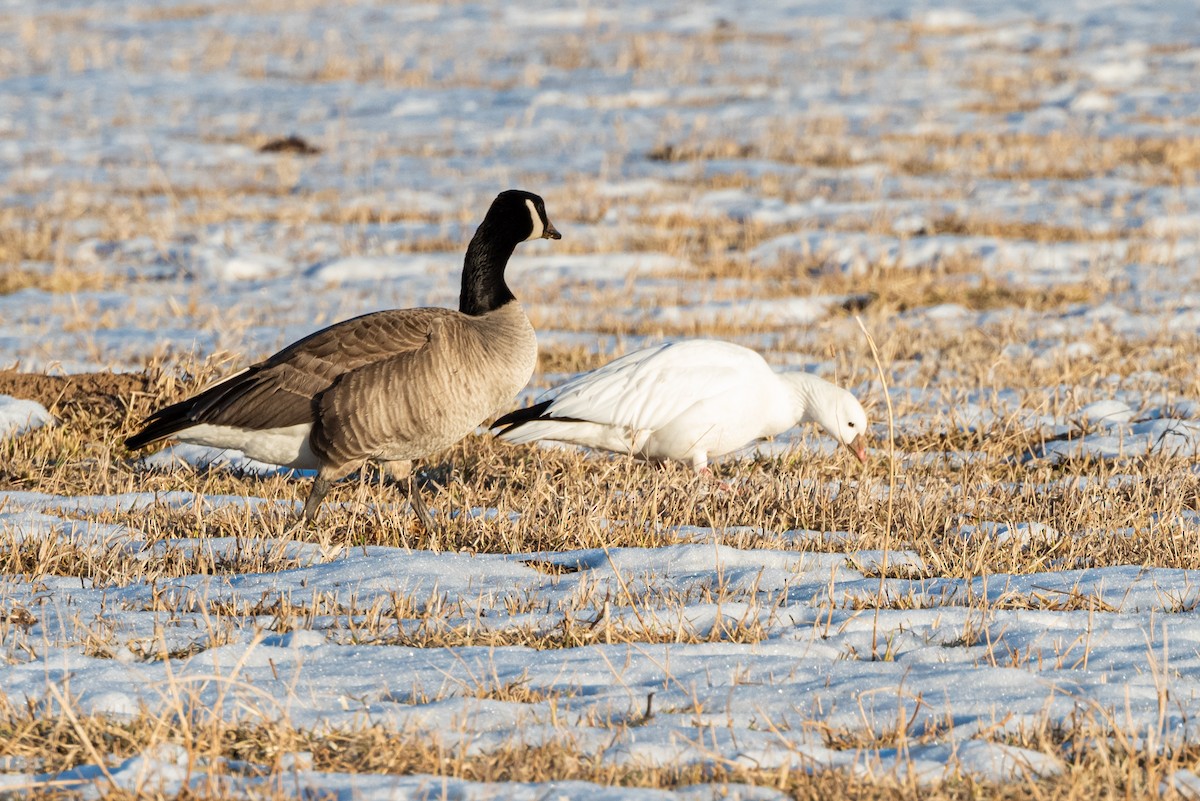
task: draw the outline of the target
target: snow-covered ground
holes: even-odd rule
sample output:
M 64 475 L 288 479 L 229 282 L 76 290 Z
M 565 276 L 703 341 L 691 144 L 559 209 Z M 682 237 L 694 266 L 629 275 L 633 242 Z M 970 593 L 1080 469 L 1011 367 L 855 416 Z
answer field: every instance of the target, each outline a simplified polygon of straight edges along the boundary
M 965 292 L 985 279 L 1032 292 L 1081 291 L 1078 302 L 989 306 L 956 298 L 900 310 L 873 333 L 883 341 L 917 331 L 999 332 L 989 372 L 965 383 L 954 365 L 890 342 L 889 383 L 900 437 L 1018 426 L 1034 435 L 1016 459 L 1053 464 L 1199 453 L 1200 389 L 1184 359 L 1200 328 L 1199 17 L 1191 0 L 1159 2 L 713 2 L 708 4 L 499 2 L 441 4 L 148 2 L 128 5 L 0 1 L 0 230 L 34 230 L 28 210 L 64 237 L 62 248 L 32 249 L 11 264 L 52 279 L 65 269 L 88 273 L 90 283 L 70 293 L 32 286 L 0 296 L 0 366 L 53 372 L 136 371 L 158 355 L 263 354 L 324 324 L 378 308 L 456 304 L 460 245 L 496 191 L 516 185 L 542 194 L 564 241 L 521 246 L 509 272 L 547 347 L 610 350 L 709 325 L 786 363 L 834 376 L 845 364 L 822 343 L 853 341 L 858 329 L 842 308 L 897 273 L 947 270 Z M 961 772 L 996 781 L 1059 773 L 1062 759 L 1017 745 L 1019 733 L 1091 719 L 1155 749 L 1200 743 L 1200 576 L 1184 570 L 1121 565 L 964 579 L 940 576 L 915 553 L 858 551 L 855 532 L 767 532 L 782 544 L 832 537 L 844 552 L 735 549 L 721 530 L 694 529 L 670 547 L 479 555 L 258 542 L 288 553 L 290 570 L 103 586 L 73 578 L 0 578 L 0 618 L 28 609 L 36 623 L 3 627 L 0 691 L 17 705 L 68 689 L 82 711 L 129 717 L 143 704 L 316 729 L 373 725 L 426 733 L 478 755 L 505 744 L 563 740 L 615 766 L 709 764 L 912 776 L 929 785 Z M 146 560 L 163 550 L 220 554 L 247 544 L 209 539 L 153 542 L 137 529 L 85 520 L 85 514 L 164 503 L 205 509 L 275 500 L 149 495 L 70 497 L 39 491 L 0 491 L 0 543 L 53 537 Z M 294 785 L 349 798 L 712 798 L 723 790 L 703 785 L 670 791 L 567 783 L 491 785 L 431 777 L 320 773 L 295 754 Z M 763 237 L 729 253 L 742 277 L 709 278 L 650 234 L 674 218 L 752 225 Z M 416 647 L 408 641 L 426 615 L 450 630 L 540 633 L 612 626 L 629 642 L 536 650 L 523 646 Z M 215 636 L 209 609 L 262 607 L 319 588 L 331 610 L 413 609 L 363 640 L 349 612 L 316 616 L 296 630 L 272 632 L 270 613 L 228 618 Z M 105 779 L 129 787 L 197 781 L 206 768 L 168 748 L 110 765 Z M 1020 547 L 1068 536 L 1034 520 L 983 520 L 956 527 L 954 536 Z M 0 438 L 54 423 L 42 406 L 0 395 Z M 94 764 L 51 777 L 8 765 L 0 785 L 99 780 Z M 258 470 L 237 456 L 185 447 L 153 458 Z M 841 289 L 823 293 L 753 277 L 789 267 Z M 259 153 L 262 143 L 295 133 L 321 150 L 314 155 Z M 1143 369 L 1107 376 L 1103 360 L 1117 350 L 1145 361 Z M 852 388 L 884 409 L 867 355 Z M 79 633 L 99 619 L 115 646 L 99 653 Z M 798 431 L 760 450 L 832 446 Z M 1193 543 L 1200 516 L 1154 521 Z M 1095 360 L 1087 380 L 1063 386 L 1054 373 Z M 524 684 L 535 701 L 496 700 L 489 692 Z M 1038 388 L 1004 383 L 1019 371 L 1047 378 Z M 231 787 L 247 794 L 266 779 L 233 775 Z M 734 787 L 731 797 L 774 798 L 764 788 Z M 714 642 L 669 643 L 675 630 Z M 1008 144 L 972 145 L 984 133 Z

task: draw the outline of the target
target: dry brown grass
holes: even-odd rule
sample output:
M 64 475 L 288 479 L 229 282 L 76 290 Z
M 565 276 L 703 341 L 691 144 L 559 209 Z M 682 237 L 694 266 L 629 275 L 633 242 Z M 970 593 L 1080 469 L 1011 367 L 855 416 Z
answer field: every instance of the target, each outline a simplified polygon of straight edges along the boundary
M 612 360 L 617 354 L 601 353 L 595 348 L 582 345 L 560 347 L 539 347 L 538 366 L 537 372 L 543 376 L 550 374 L 571 374 L 595 369 Z
M 1024 727 L 1016 734 L 1006 734 L 1002 725 L 978 738 L 1060 755 L 1067 766 L 1061 775 L 1042 779 L 1026 776 L 1001 784 L 960 775 L 932 786 L 907 779 L 830 770 L 808 771 L 803 759 L 776 769 L 756 769 L 724 759 L 666 767 L 611 764 L 582 747 L 566 731 L 556 742 L 538 745 L 514 742 L 478 754 L 425 731 L 396 731 L 372 725 L 337 732 L 297 729 L 285 723 L 240 723 L 223 721 L 201 710 L 184 711 L 187 697 L 178 698 L 163 712 L 142 711 L 126 721 L 76 713 L 65 695 L 43 706 L 5 703 L 0 711 L 0 757 L 21 764 L 26 770 L 53 774 L 83 764 L 96 764 L 96 754 L 109 754 L 109 765 L 166 744 L 181 747 L 194 757 L 188 769 L 204 779 L 176 799 L 228 798 L 236 779 L 256 779 L 254 798 L 294 798 L 296 754 L 316 771 L 353 774 L 424 775 L 485 782 L 589 781 L 600 785 L 673 789 L 701 783 L 741 783 L 776 789 L 795 799 L 810 801 L 831 798 L 960 801 L 971 799 L 1077 799 L 1081 793 L 1100 798 L 1159 797 L 1159 783 L 1174 770 L 1194 767 L 1200 756 L 1194 747 L 1147 755 L 1122 736 L 1105 731 L 1105 719 L 1083 715 L 1071 729 L 1042 724 Z M 827 728 L 818 730 L 829 748 L 845 751 L 915 746 L 943 731 L 913 726 L 902 718 L 895 728 L 874 735 Z M 112 787 L 103 775 L 92 781 L 109 798 L 164 798 L 150 786 L 135 792 Z M 51 785 L 21 797 L 58 800 L 82 786 Z M 547 699 L 541 693 L 503 694 L 509 703 L 536 703 Z M 625 732 L 646 722 L 635 716 L 609 724 Z M 551 698 L 551 703 L 569 704 L 569 699 Z
M 0 272 L 0 295 L 10 294 L 21 290 L 30 289 L 62 294 L 105 289 L 121 282 L 113 276 L 95 272 L 61 269 L 46 271 L 16 268 Z
M 15 210 L 5 210 L 0 220 L 0 263 L 14 265 L 24 261 L 53 261 L 55 253 L 55 244 L 59 233 L 51 223 L 35 218 L 24 221 Z
M 65 232 L 66 226 L 63 218 L 46 214 L 46 208 L 18 209 L 0 209 L 0 296 L 24 289 L 35 289 L 56 293 L 66 293 L 104 289 L 120 283 L 119 277 L 72 265 L 66 251 L 74 238 Z M 38 266 L 26 266 L 31 262 Z
M 815 126 L 816 133 L 784 128 L 750 141 L 704 132 L 684 136 L 678 141 L 664 143 L 647 154 L 650 159 L 675 162 L 742 159 L 761 159 L 826 168 L 845 168 L 871 163 L 884 164 L 892 173 L 912 175 L 944 174 L 1016 181 L 1037 180 L 1077 180 L 1104 175 L 1124 174 L 1153 183 L 1193 184 L 1200 169 L 1200 137 L 1164 137 L 1102 136 L 1061 130 L 1041 135 L 1021 133 L 972 132 L 956 134 L 888 134 L 880 140 L 847 132 L 821 133 L 827 125 Z
M 1106 229 L 1099 231 L 1091 231 L 1078 227 L 1051 224 L 1043 221 L 1016 221 L 997 219 L 965 218 L 954 214 L 932 220 L 924 233 L 928 235 L 947 234 L 967 236 L 985 236 L 1003 239 L 1023 240 L 1041 243 L 1056 242 L 1109 241 L 1128 238 L 1136 235 L 1136 231 Z
M 1106 287 L 1097 282 L 1071 282 L 1040 287 L 992 278 L 984 272 L 966 269 L 970 259 L 939 270 L 898 270 L 885 273 L 870 283 L 873 290 L 847 312 L 870 308 L 873 314 L 882 315 L 892 312 L 898 313 L 953 302 L 970 310 L 1007 309 L 1042 312 L 1060 310 L 1070 305 L 1094 302 L 1105 294 Z M 862 278 L 828 277 L 817 283 L 820 293 L 851 293 L 862 285 Z

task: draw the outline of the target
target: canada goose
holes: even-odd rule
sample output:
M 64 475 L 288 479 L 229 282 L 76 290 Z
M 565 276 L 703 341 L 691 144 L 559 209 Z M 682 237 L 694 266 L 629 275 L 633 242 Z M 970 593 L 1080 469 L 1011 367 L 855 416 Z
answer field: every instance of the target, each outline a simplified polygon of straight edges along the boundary
M 264 360 L 148 417 L 142 430 L 124 442 L 128 448 L 137 449 L 170 436 L 190 443 L 240 450 L 253 459 L 277 465 L 318 471 L 302 511 L 305 520 L 314 520 L 331 483 L 352 473 L 370 460 L 396 478 L 408 473 L 410 461 L 449 447 L 513 401 L 536 367 L 537 344 L 531 323 L 505 282 L 504 269 L 518 242 L 562 237 L 548 219 L 541 196 L 511 189 L 498 195 L 468 246 L 463 269 L 459 309 L 417 308 L 381 311 L 346 320 L 309 335 Z M 431 523 L 409 479 L 410 497 L 426 525 Z
M 507 414 L 493 422 L 500 438 L 514 444 L 549 439 L 638 456 L 647 459 L 689 461 L 696 471 L 706 471 L 709 458 L 727 454 L 758 438 L 772 436 L 803 422 L 816 422 L 865 463 L 866 414 L 858 401 L 848 391 L 806 372 L 774 372 L 758 353 L 735 344 L 712 340 L 690 340 L 663 344 L 630 353 L 545 393 L 534 405 Z

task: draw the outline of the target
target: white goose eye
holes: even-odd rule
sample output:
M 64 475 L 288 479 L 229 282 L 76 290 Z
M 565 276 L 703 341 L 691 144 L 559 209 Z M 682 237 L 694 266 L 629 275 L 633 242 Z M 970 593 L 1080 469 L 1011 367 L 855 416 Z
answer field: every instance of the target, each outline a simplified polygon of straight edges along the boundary
M 530 212 L 532 221 L 532 233 L 527 237 L 527 241 L 541 238 L 544 232 L 544 226 L 542 222 L 541 217 L 536 208 L 532 200 L 527 198 L 525 202 Z
M 851 421 L 852 422 L 848 422 L 848 426 L 851 428 L 853 428 L 855 427 L 855 423 Z

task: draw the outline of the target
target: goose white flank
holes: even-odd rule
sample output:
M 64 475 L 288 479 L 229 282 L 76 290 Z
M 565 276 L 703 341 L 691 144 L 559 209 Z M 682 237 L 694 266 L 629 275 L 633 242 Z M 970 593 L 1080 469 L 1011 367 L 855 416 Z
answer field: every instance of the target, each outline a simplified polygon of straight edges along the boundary
M 302 511 L 306 520 L 314 519 L 331 484 L 374 460 L 393 476 L 408 475 L 412 460 L 450 446 L 511 402 L 533 373 L 537 352 L 534 329 L 505 282 L 504 269 L 518 242 L 539 238 L 560 239 L 560 235 L 548 219 L 542 197 L 511 189 L 498 195 L 468 246 L 463 269 L 459 309 L 421 308 L 381 311 L 346 320 L 309 335 L 260 362 L 148 417 L 142 430 L 125 441 L 128 448 L 137 449 L 171 436 L 189 443 L 239 450 L 258 462 L 318 471 Z
M 714 340 L 691 340 L 661 344 L 625 355 L 596 370 L 578 376 L 545 394 L 532 406 L 503 415 L 493 425 L 501 439 L 516 444 L 551 439 L 650 459 L 688 461 L 697 472 L 707 469 L 709 459 L 730 453 L 757 439 L 774 436 L 800 424 L 814 422 L 865 462 L 866 413 L 852 393 L 812 374 L 801 372 L 775 372 L 757 352 L 732 343 Z

